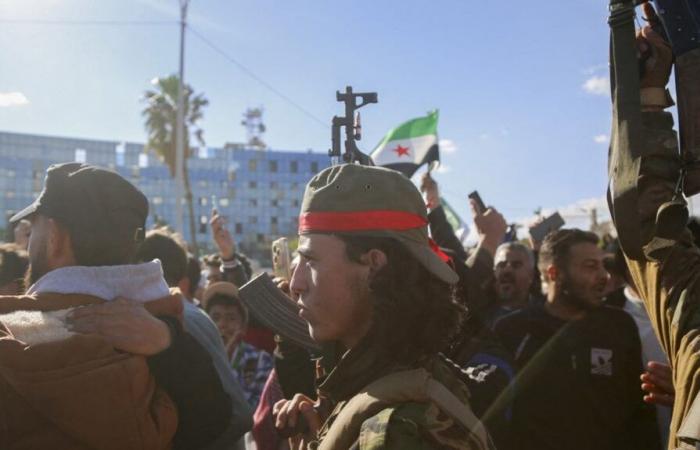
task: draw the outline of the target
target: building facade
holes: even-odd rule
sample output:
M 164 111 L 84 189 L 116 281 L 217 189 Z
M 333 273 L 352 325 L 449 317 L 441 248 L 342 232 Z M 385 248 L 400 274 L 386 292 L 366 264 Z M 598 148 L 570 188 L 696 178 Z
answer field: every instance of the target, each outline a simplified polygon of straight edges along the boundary
M 264 264 L 269 263 L 269 244 L 279 236 L 296 236 L 298 215 L 305 184 L 313 175 L 329 165 L 329 156 L 319 153 L 245 149 L 240 146 L 228 146 L 224 148 L 203 148 L 187 161 L 193 197 L 197 241 L 200 247 L 210 251 L 214 249 L 208 222 L 213 206 L 226 218 L 227 227 L 241 249 Z M 149 225 L 166 224 L 174 227 L 176 223 L 176 185 L 167 168 L 154 154 L 146 153 L 142 144 L 0 132 L 0 208 L 6 219 L 34 200 L 40 194 L 46 169 L 52 164 L 74 161 L 97 165 L 115 170 L 142 190 L 149 200 Z M 184 224 L 183 237 L 190 241 L 188 211 L 183 198 Z

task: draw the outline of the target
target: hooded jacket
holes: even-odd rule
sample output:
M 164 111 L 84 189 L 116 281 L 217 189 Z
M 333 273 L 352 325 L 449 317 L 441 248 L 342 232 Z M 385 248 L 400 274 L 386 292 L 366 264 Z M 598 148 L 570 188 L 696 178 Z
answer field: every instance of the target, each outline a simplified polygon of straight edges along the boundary
M 171 296 L 161 274 L 159 262 L 153 262 L 132 266 L 100 267 L 71 267 L 54 270 L 40 279 L 23 297 L 0 297 L 0 448 L 10 450 L 47 448 L 58 449 L 170 449 L 178 425 L 177 411 L 173 402 L 156 384 L 145 358 L 116 351 L 108 342 L 97 336 L 72 334 L 66 327 L 64 319 L 71 308 L 108 301 L 120 296 L 146 300 L 145 307 L 153 314 L 182 318 L 182 304 L 178 296 Z

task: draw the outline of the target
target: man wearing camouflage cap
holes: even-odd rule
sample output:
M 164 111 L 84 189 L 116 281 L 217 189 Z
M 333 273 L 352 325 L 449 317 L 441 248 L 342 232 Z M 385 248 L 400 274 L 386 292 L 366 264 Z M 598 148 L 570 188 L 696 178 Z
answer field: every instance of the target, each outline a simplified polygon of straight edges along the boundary
M 321 363 L 329 371 L 320 381 L 317 403 L 299 393 L 291 401 L 282 401 L 275 405 L 278 429 L 293 428 L 303 420 L 308 426 L 308 431 L 295 435 L 294 444 L 300 448 L 334 449 L 423 448 L 479 449 L 493 447 L 489 436 L 468 405 L 468 393 L 455 368 L 438 355 L 458 328 L 463 313 L 453 297 L 457 276 L 428 237 L 426 208 L 418 191 L 408 179 L 398 172 L 382 168 L 349 164 L 329 168 L 316 175 L 307 185 L 299 219 L 299 262 L 291 281 L 291 289 L 298 297 L 301 317 L 306 320 L 312 339 L 336 348 L 338 357 L 329 364 L 327 355 Z

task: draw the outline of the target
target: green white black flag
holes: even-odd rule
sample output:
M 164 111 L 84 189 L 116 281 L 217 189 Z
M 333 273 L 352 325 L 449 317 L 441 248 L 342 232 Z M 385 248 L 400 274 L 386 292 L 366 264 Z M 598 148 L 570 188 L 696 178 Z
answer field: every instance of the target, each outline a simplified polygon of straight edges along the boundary
M 417 118 L 404 123 L 393 129 L 388 133 L 371 153 L 370 155 L 375 165 L 388 167 L 402 172 L 410 178 L 420 166 L 439 160 L 438 138 L 437 133 L 438 111 L 433 111 L 426 116 Z

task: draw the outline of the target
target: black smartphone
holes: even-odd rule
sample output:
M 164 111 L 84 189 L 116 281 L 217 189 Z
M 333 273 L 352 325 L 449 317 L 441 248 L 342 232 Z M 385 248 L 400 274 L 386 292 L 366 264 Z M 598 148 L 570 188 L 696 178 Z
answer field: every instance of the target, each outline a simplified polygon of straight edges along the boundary
M 477 211 L 479 214 L 483 214 L 486 210 L 487 209 L 485 205 L 478 192 L 478 191 L 475 190 L 468 195 L 468 199 L 469 198 L 475 201 L 476 205 Z
M 560 228 L 565 224 L 565 222 L 559 213 L 555 211 L 555 213 L 548 217 L 543 221 L 529 228 L 529 233 L 532 238 L 535 242 L 540 242 L 544 239 L 547 234 Z

